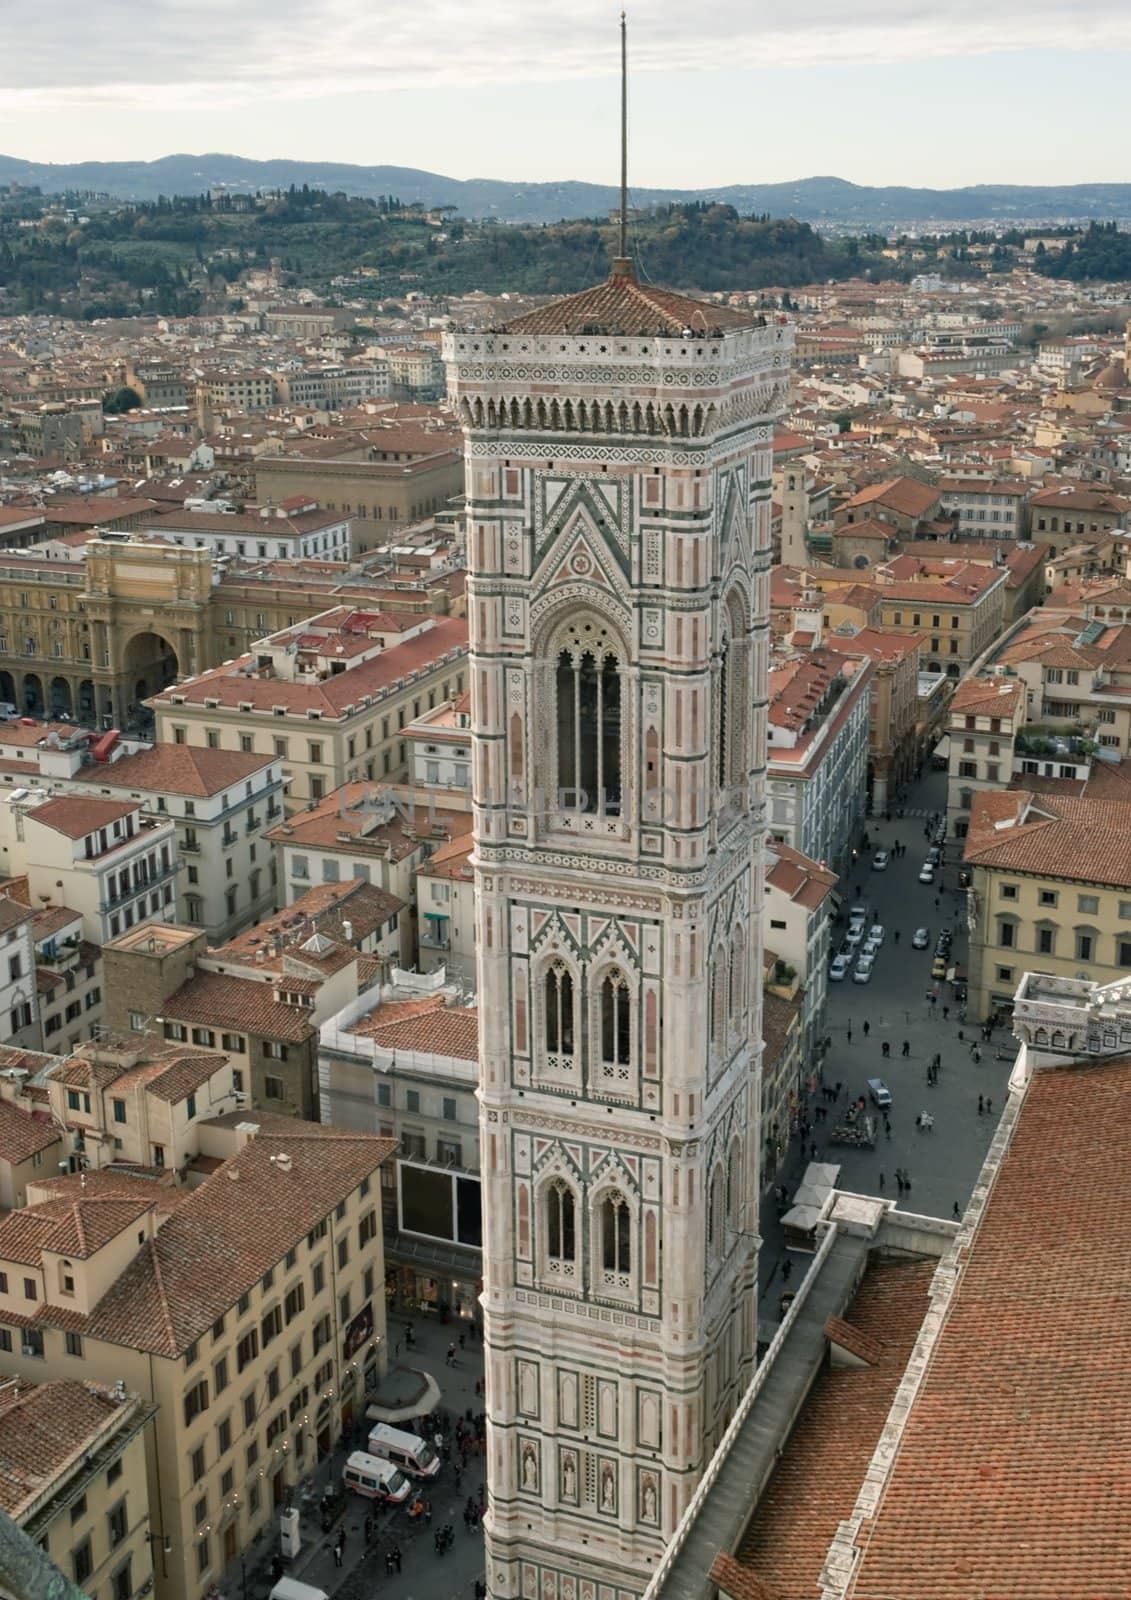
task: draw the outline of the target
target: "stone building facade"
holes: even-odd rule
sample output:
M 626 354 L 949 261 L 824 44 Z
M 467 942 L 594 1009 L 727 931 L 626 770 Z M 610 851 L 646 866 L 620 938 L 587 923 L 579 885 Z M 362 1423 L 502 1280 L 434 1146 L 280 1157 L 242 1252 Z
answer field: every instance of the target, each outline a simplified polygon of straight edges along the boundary
M 755 1347 L 764 809 L 773 418 L 784 402 L 792 340 L 787 326 L 638 285 L 628 261 L 618 261 L 607 284 L 520 318 L 499 332 L 446 335 L 449 390 L 466 432 L 476 874 L 490 1502 L 486 1522 L 488 1593 L 503 1600 L 625 1600 L 640 1595 L 750 1377 Z

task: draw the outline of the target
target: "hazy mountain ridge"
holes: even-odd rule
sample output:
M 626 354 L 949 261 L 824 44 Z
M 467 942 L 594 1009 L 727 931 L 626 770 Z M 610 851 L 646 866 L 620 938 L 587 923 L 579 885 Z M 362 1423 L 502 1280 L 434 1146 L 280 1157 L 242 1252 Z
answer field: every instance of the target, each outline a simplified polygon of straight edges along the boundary
M 211 152 L 203 155 L 175 154 L 149 162 L 94 162 L 43 164 L 0 155 L 0 187 L 18 183 L 50 193 L 89 189 L 121 199 L 155 200 L 159 195 L 194 195 L 221 183 L 235 192 L 303 185 L 370 198 L 392 194 L 406 203 L 456 206 L 464 216 L 533 223 L 601 216 L 618 203 L 616 187 L 578 182 L 523 183 L 486 179 L 460 180 L 418 169 L 386 165 L 369 166 L 281 159 L 262 161 Z M 946 190 L 895 186 L 861 186 L 833 176 L 817 176 L 784 183 L 728 185 L 691 190 L 632 188 L 635 206 L 714 199 L 724 200 L 744 213 L 764 212 L 825 225 L 864 227 L 921 222 L 1131 220 L 1131 184 L 1104 183 L 1057 186 L 980 185 Z

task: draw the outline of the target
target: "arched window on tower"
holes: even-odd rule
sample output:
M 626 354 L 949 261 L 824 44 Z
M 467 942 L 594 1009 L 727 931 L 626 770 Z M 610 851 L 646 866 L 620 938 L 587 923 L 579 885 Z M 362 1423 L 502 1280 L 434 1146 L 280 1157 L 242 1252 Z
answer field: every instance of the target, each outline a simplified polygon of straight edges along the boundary
M 631 1011 L 631 997 L 626 978 L 622 972 L 613 968 L 602 979 L 600 993 L 600 1014 L 601 1032 L 600 1041 L 602 1077 L 615 1082 L 627 1082 L 630 1073 L 632 1042 Z
M 601 1257 L 604 1274 L 624 1280 L 619 1286 L 627 1287 L 632 1268 L 631 1257 L 631 1236 L 632 1216 L 629 1204 L 623 1193 L 614 1190 L 602 1201 L 600 1209 Z
M 745 972 L 745 943 L 742 928 L 737 926 L 733 932 L 730 959 L 730 1010 L 732 1026 L 736 1029 L 741 1026 L 745 1015 L 746 997 Z
M 622 710 L 620 671 L 617 656 L 604 648 L 572 644 L 558 652 L 556 671 L 558 762 L 557 782 L 562 804 L 565 809 L 618 816 L 621 808 L 621 756 Z
M 552 1056 L 572 1055 L 574 1050 L 574 995 L 572 974 L 562 961 L 554 961 L 546 972 L 544 982 L 545 1028 L 545 1043 L 547 1053 Z
M 728 661 L 730 649 L 729 637 L 724 633 L 721 641 L 718 680 L 718 691 L 717 781 L 721 791 L 725 791 L 729 784 L 728 717 L 728 706 L 729 686 Z
M 707 1229 L 708 1253 L 714 1255 L 725 1254 L 725 1186 L 722 1166 L 716 1166 L 711 1178 L 708 1198 Z
M 576 1205 L 574 1193 L 562 1179 L 555 1179 L 549 1184 L 545 1193 L 545 1217 L 546 1259 L 549 1270 L 567 1276 L 572 1274 L 576 1260 Z

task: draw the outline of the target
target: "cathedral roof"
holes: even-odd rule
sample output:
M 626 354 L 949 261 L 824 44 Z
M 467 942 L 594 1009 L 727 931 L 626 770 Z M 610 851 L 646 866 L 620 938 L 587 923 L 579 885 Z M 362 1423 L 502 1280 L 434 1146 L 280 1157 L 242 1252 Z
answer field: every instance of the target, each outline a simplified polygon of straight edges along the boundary
M 764 319 L 755 313 L 703 301 L 639 282 L 631 261 L 616 259 L 607 281 L 536 309 L 505 324 L 503 331 L 515 333 L 584 335 L 617 335 L 634 337 L 671 336 L 717 337 L 727 330 L 764 325 Z

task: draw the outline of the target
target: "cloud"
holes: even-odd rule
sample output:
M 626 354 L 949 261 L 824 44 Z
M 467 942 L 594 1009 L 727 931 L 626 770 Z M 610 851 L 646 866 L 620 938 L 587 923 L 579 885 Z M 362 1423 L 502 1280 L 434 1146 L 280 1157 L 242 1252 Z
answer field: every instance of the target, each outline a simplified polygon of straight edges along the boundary
M 74 0 L 47 0 L 6 25 L 0 82 L 9 106 L 146 108 L 158 126 L 162 110 L 232 106 L 267 96 L 273 101 L 401 89 L 548 81 L 595 75 L 616 70 L 616 0 L 575 0 L 567 9 L 509 0 L 425 0 L 375 13 L 351 0 L 168 0 L 103 0 L 96 6 Z M 698 0 L 694 8 L 672 0 L 640 0 L 630 11 L 630 47 L 634 72 L 847 66 L 1024 50 L 1131 50 L 1131 8 L 1125 0 L 950 0 L 945 9 L 922 0 L 756 0 Z

